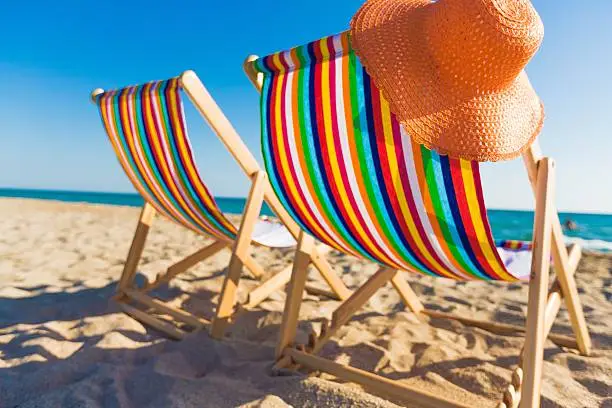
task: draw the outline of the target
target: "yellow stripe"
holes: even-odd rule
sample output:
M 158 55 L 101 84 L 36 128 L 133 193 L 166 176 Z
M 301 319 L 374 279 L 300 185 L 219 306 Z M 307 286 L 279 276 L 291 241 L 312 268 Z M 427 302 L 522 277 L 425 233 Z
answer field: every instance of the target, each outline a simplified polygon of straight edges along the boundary
M 460 160 L 460 164 L 466 197 L 470 214 L 479 245 L 487 261 L 493 268 L 502 280 L 508 280 L 512 281 L 516 279 L 507 273 L 505 269 L 499 263 L 489 244 L 488 238 L 485 232 L 485 228 L 483 222 L 483 216 L 480 211 L 480 207 L 476 197 L 477 197 L 471 165 L 470 161 Z
M 291 128 L 293 131 L 293 137 L 297 149 L 301 149 L 302 139 L 300 121 L 299 106 L 302 102 L 298 99 L 299 91 L 299 76 L 294 72 L 285 89 L 290 101 L 290 105 L 285 106 L 285 119 L 287 122 L 287 129 Z M 312 197 L 316 197 L 316 192 L 309 172 L 307 166 L 306 159 L 304 154 L 298 154 L 294 164 L 297 169 L 296 171 L 302 174 L 305 184 L 303 187 L 304 195 L 308 194 Z M 323 235 L 319 237 L 331 246 L 341 251 L 352 251 L 339 237 L 332 238 L 328 231 L 323 228 Z M 312 213 L 317 214 L 324 219 L 322 205 L 319 200 L 313 199 Z M 295 48 L 289 55 L 292 66 L 298 59 Z M 288 122 L 288 112 L 291 112 L 292 121 Z
M 392 180 L 394 188 L 397 193 L 398 202 L 399 202 L 403 217 L 405 218 L 409 231 L 421 254 L 436 268 L 438 273 L 451 278 L 453 276 L 433 258 L 425 246 L 419 234 L 409 209 L 399 173 L 396 173 Z M 393 148 L 384 149 L 388 159 L 390 170 L 399 169 L 396 153 L 395 143 L 393 139 L 393 131 L 391 121 L 391 115 L 388 104 L 381 93 L 380 96 L 381 116 L 383 124 L 385 142 L 386 146 L 393 146 Z
M 335 148 L 333 138 L 331 97 L 330 88 L 329 51 L 326 40 L 321 40 L 320 44 L 323 57 L 321 75 L 321 93 L 323 120 L 325 128 L 325 138 L 330 158 L 339 158 Z M 353 226 L 356 230 L 359 236 L 365 243 L 370 251 L 372 251 L 380 260 L 389 265 L 399 267 L 396 263 L 385 254 L 380 252 L 368 237 L 358 219 L 348 199 L 348 194 L 338 168 L 345 163 L 339 163 L 338 166 L 330 165 L 335 185 L 338 188 L 340 199 Z

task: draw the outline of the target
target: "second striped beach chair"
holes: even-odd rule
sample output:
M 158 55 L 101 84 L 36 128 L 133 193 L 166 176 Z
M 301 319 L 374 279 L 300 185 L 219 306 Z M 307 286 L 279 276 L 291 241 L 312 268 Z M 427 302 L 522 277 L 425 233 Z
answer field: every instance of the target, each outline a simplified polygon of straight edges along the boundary
M 262 141 L 264 159 L 272 187 L 285 208 L 303 231 L 300 236 L 276 354 L 278 367 L 295 364 L 327 372 L 342 379 L 359 383 L 393 399 L 428 407 L 456 407 L 462 404 L 353 367 L 342 365 L 317 356 L 324 346 L 381 287 L 390 282 L 399 293 L 406 307 L 417 315 L 453 319 L 488 330 L 509 333 L 524 332 L 524 350 L 502 404 L 516 407 L 521 399 L 526 407 L 538 406 L 545 337 L 588 355 L 590 340 L 573 275 L 581 255 L 577 246 L 568 253 L 553 200 L 554 188 L 554 162 L 542 156 L 535 143 L 523 155 L 536 200 L 532 257 L 526 268 L 521 269 L 511 254 L 495 244 L 487 217 L 480 180 L 479 163 L 440 155 L 412 141 L 389 109 L 389 105 L 354 53 L 347 32 L 261 58 L 249 57 L 245 63 L 245 72 L 261 93 Z M 426 309 L 404 278 L 404 271 L 448 279 L 514 282 L 528 281 L 529 293 L 526 327 L 477 320 Z M 312 335 L 308 345 L 294 344 L 309 260 L 315 238 L 342 252 L 379 263 L 380 269 L 335 310 L 320 332 Z M 563 299 L 567 305 L 576 339 L 549 334 Z M 556 276 L 550 290 L 548 285 L 551 253 Z
M 211 328 L 212 336 L 220 339 L 235 310 L 237 286 L 244 266 L 256 277 L 261 277 L 265 272 L 249 255 L 250 244 L 273 248 L 294 246 L 301 231 L 273 194 L 265 173 L 199 79 L 193 71 L 187 71 L 178 77 L 112 91 L 94 90 L 92 99 L 99 109 L 104 127 L 122 168 L 145 202 L 118 286 L 117 298 L 122 308 L 130 315 L 177 339 L 185 336 L 185 328 L 200 329 L 210 323 L 202 318 L 173 307 L 149 295 L 152 290 L 168 282 L 180 273 L 224 249 L 230 249 L 232 255 Z M 181 91 L 185 92 L 251 181 L 251 187 L 239 228 L 233 225 L 220 209 L 198 170 L 187 133 Z M 135 285 L 134 280 L 149 229 L 157 213 L 196 233 L 205 235 L 213 239 L 213 243 L 197 251 L 171 266 L 154 280 L 141 287 Z M 320 254 L 313 252 L 310 259 L 332 289 L 328 294 L 341 299 L 348 297 L 349 291 Z M 291 272 L 289 268 L 278 273 L 249 293 L 246 308 L 254 307 L 271 293 L 288 282 Z M 257 219 L 263 202 L 267 203 L 282 223 L 273 223 Z M 160 318 L 159 314 L 168 316 L 181 323 L 181 327 Z

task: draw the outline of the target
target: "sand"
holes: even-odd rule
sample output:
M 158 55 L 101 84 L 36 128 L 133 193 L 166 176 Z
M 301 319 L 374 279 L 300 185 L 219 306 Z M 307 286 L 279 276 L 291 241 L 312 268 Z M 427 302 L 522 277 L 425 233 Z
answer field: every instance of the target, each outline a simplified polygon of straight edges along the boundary
M 15 199 L 0 199 L 0 407 L 147 407 L 395 407 L 395 403 L 369 394 L 355 385 L 336 382 L 332 377 L 300 374 L 272 375 L 271 365 L 285 293 L 278 291 L 254 311 L 241 313 L 224 342 L 212 341 L 205 332 L 195 333 L 180 342 L 172 341 L 120 312 L 111 298 L 127 252 L 139 210 L 135 208 L 62 203 Z M 384 287 L 321 353 L 343 363 L 371 370 L 427 390 L 459 398 L 474 407 L 493 407 L 508 383 L 523 341 L 520 337 L 502 336 L 441 319 L 421 322 L 405 310 L 392 287 Z M 612 407 L 612 256 L 586 253 L 579 266 L 577 282 L 594 343 L 593 356 L 585 357 L 546 341 L 542 407 Z M 523 324 L 527 295 L 526 285 L 476 282 L 462 283 L 407 274 L 409 281 L 428 307 L 514 324 Z M 156 295 L 210 319 L 229 257 L 226 251 L 184 273 Z M 139 271 L 148 278 L 208 241 L 164 220 L 156 220 Z M 375 265 L 331 251 L 327 257 L 349 287 L 355 288 L 377 269 Z M 327 316 L 338 303 L 310 295 L 305 298 L 299 335 L 303 340 L 311 327 L 317 327 L 316 319 Z M 253 256 L 272 274 L 292 262 L 292 250 L 256 249 Z M 553 330 L 562 334 L 572 334 L 567 314 L 563 308 Z M 256 281 L 244 279 L 240 289 L 254 286 Z

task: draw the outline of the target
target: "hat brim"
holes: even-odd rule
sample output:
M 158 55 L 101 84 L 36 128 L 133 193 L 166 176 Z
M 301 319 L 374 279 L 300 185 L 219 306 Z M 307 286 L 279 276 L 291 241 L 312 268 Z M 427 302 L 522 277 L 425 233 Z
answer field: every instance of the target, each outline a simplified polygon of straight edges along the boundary
M 468 160 L 485 161 L 494 161 L 509 160 L 517 157 L 525 151 L 541 131 L 545 115 L 543 105 L 529 82 L 527 75 L 523 72 L 509 88 L 499 92 L 473 98 L 440 111 L 413 118 L 398 118 L 407 131 L 415 141 L 439 153 Z

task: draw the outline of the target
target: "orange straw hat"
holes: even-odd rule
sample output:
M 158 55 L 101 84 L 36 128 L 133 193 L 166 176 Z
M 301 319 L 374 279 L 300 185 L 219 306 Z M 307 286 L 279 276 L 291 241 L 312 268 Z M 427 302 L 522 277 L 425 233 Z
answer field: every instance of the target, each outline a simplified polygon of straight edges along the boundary
M 514 158 L 529 146 L 540 131 L 544 119 L 543 107 L 523 69 L 540 46 L 543 36 L 543 25 L 539 16 L 528 0 L 441 0 L 434 2 L 427 0 L 369 0 L 360 8 L 351 21 L 351 36 L 352 46 L 366 69 L 389 102 L 390 108 L 414 140 L 441 153 L 470 160 L 495 161 Z

